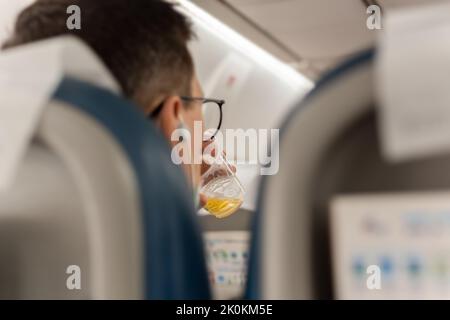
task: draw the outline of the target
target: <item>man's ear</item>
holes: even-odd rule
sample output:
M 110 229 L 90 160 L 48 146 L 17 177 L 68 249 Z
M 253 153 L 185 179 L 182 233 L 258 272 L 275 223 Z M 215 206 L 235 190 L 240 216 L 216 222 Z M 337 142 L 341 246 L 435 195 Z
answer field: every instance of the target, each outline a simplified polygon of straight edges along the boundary
M 181 99 L 177 96 L 171 96 L 165 100 L 164 105 L 160 114 L 158 118 L 157 123 L 161 130 L 163 134 L 167 139 L 169 141 L 171 141 L 171 136 L 174 131 L 179 128 L 180 122 L 180 118 L 182 110 L 182 103 Z

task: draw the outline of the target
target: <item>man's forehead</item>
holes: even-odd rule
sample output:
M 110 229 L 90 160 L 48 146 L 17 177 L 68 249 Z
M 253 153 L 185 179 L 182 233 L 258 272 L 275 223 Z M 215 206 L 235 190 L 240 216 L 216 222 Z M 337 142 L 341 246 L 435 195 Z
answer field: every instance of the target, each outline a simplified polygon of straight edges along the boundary
M 194 93 L 198 93 L 198 95 L 203 96 L 204 94 L 200 83 L 196 75 L 195 77 L 194 75 L 193 80 L 193 89 Z

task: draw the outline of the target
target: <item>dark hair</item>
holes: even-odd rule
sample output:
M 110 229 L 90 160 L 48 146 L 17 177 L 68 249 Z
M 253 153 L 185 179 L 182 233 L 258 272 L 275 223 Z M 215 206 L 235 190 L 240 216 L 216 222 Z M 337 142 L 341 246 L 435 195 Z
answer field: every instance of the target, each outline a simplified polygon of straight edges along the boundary
M 173 5 L 165 1 L 158 0 L 38 0 L 19 14 L 12 37 L 2 46 L 8 48 L 61 35 L 74 35 L 82 39 L 96 52 L 118 81 L 127 97 L 133 100 L 143 108 L 156 104 L 158 97 L 174 94 L 181 95 L 190 95 L 192 77 L 194 72 L 193 62 L 186 44 L 193 36 L 190 24 L 182 14 L 176 11 Z M 69 30 L 66 25 L 68 17 L 67 8 L 72 5 L 77 5 L 81 10 L 81 30 Z

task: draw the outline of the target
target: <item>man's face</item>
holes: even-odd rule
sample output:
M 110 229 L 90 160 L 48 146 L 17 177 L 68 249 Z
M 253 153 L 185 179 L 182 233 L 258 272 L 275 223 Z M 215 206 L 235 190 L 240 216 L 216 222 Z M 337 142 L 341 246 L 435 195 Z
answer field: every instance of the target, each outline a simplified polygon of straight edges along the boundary
M 195 164 L 193 159 L 202 159 L 202 148 L 195 148 L 194 140 L 202 142 L 203 127 L 202 102 L 193 100 L 191 101 L 186 101 L 177 96 L 171 96 L 166 98 L 161 112 L 155 120 L 157 124 L 173 148 L 181 142 L 172 140 L 172 134 L 182 127 L 190 132 L 190 144 L 191 164 L 184 164 L 183 167 L 188 179 L 191 181 L 194 188 L 200 186 L 202 164 Z M 203 92 L 196 76 L 194 76 L 191 82 L 191 97 L 203 97 Z M 200 130 L 195 130 L 195 123 L 201 124 Z M 194 136 L 198 133 L 201 136 Z M 185 148 L 190 147 L 185 145 Z
M 202 103 L 198 101 L 192 101 L 188 102 L 183 102 L 185 106 L 182 111 L 183 115 L 183 119 L 185 120 L 185 124 L 191 132 L 192 138 L 193 140 L 194 128 L 195 122 L 202 122 L 202 133 L 203 131 L 203 120 L 202 107 Z M 191 97 L 203 97 L 203 92 L 201 88 L 200 84 L 195 74 L 191 83 Z
M 184 102 L 184 104 L 188 103 L 182 111 L 185 124 L 184 124 L 189 130 L 191 134 L 191 148 L 193 157 L 194 159 L 194 153 L 200 152 L 200 154 L 196 154 L 197 159 L 201 159 L 202 155 L 202 150 L 194 148 L 194 141 L 202 141 L 203 136 L 199 137 L 195 136 L 196 133 L 194 129 L 195 127 L 195 123 L 202 123 L 201 132 L 203 135 L 203 122 L 202 103 L 198 101 Z M 190 164 L 184 169 L 188 170 L 188 176 L 190 176 L 192 182 L 194 187 L 200 186 L 201 172 L 201 164 Z M 203 97 L 203 92 L 201 88 L 200 84 L 195 74 L 191 83 L 191 97 Z

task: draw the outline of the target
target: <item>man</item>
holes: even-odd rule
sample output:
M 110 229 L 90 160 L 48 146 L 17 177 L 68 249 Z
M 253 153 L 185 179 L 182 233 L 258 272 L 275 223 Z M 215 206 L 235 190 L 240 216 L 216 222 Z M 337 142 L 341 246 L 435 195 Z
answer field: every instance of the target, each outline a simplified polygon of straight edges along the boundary
M 3 49 L 62 35 L 73 35 L 80 38 L 94 50 L 120 84 L 124 95 L 134 102 L 149 118 L 153 119 L 172 146 L 176 143 L 171 141 L 171 136 L 175 129 L 186 128 L 193 134 L 195 121 L 202 121 L 202 107 L 201 100 L 191 98 L 202 97 L 202 92 L 194 70 L 193 61 L 186 44 L 194 36 L 189 22 L 167 2 L 159 0 L 38 0 L 20 14 L 16 23 L 12 37 L 4 44 Z M 81 29 L 69 30 L 66 23 L 68 18 L 67 7 L 77 5 L 81 10 Z M 185 166 L 186 172 L 195 189 L 199 184 L 201 169 L 199 163 Z

